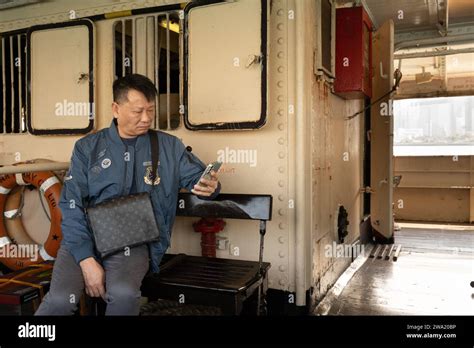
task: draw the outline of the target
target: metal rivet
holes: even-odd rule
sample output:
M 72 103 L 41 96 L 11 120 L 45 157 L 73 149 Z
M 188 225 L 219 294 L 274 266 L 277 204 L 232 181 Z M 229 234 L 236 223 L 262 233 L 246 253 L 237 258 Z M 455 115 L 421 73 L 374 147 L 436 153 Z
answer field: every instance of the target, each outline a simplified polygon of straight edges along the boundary
M 281 201 L 285 200 L 284 199 L 284 196 L 282 195 L 278 195 L 278 199 Z
M 283 152 L 279 152 L 278 156 L 279 156 L 280 159 L 283 159 L 285 157 L 285 153 Z
M 280 180 L 278 184 L 279 184 L 280 187 L 284 187 L 284 183 L 285 184 L 283 180 Z
M 277 86 L 281 88 L 282 86 L 283 88 L 283 83 L 284 85 L 283 81 L 278 81 L 277 84 Z
M 286 257 L 285 256 L 285 252 L 284 251 L 280 251 L 279 253 L 279 257 L 282 258 Z
M 279 109 L 277 113 L 278 113 L 279 116 L 283 116 L 284 114 L 284 110 L 283 109 Z
M 283 44 L 283 37 L 282 39 L 281 37 L 277 39 L 277 43 L 279 44 Z
M 279 51 L 277 54 L 277 57 L 281 59 L 284 57 L 284 52 L 283 51 Z
M 278 15 L 281 16 L 283 15 L 284 11 L 281 9 L 280 8 L 277 12 Z
M 286 239 L 284 238 L 286 237 L 281 236 L 278 240 L 280 244 L 284 244 Z
M 284 125 L 285 124 L 281 123 L 279 124 L 278 125 L 278 129 L 280 130 L 284 130 Z
M 279 23 L 278 25 L 277 23 L 277 29 L 281 31 L 282 29 L 283 31 L 283 27 L 284 29 L 283 23 Z
M 279 209 L 278 212 L 279 215 L 282 216 L 284 215 L 284 210 L 283 209 Z
M 284 145 L 284 138 L 281 138 L 281 136 L 278 140 L 278 142 L 280 145 Z
M 279 73 L 283 73 L 284 72 L 284 68 L 281 66 L 280 65 L 277 69 L 277 70 Z
M 281 102 L 284 100 L 284 96 L 282 95 L 278 95 L 277 100 Z
M 286 228 L 286 224 L 284 223 L 280 223 L 279 226 L 280 229 L 285 230 Z
M 279 268 L 280 271 L 282 272 L 286 271 L 286 266 L 284 265 L 280 265 Z
M 280 279 L 279 282 L 280 285 L 285 285 L 286 281 L 284 279 Z
M 278 169 L 278 170 L 280 173 L 284 173 L 285 170 L 284 167 L 280 166 Z

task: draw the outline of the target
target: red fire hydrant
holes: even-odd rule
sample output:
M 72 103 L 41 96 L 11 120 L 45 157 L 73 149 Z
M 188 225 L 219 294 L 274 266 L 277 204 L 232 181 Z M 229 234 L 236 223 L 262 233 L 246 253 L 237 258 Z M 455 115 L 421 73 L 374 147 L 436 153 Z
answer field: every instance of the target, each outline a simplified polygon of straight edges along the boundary
M 216 234 L 224 229 L 225 223 L 222 219 L 206 218 L 202 218 L 202 219 L 192 224 L 195 232 L 201 233 L 201 242 L 202 256 L 207 257 L 216 257 Z

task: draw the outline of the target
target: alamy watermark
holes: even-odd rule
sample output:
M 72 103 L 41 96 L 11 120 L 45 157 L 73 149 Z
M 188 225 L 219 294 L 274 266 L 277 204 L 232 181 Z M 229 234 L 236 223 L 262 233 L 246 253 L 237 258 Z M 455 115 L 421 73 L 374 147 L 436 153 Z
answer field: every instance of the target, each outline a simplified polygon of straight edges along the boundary
M 217 151 L 217 160 L 221 162 L 231 164 L 229 163 L 249 164 L 250 167 L 257 167 L 257 149 L 234 149 L 227 147 L 225 149 L 221 149 Z
M 337 244 L 334 240 L 331 244 L 325 244 L 325 257 L 330 258 L 356 258 L 360 255 L 365 255 L 365 248 L 363 244 Z
M 76 116 L 87 117 L 90 119 L 94 119 L 95 107 L 94 103 L 84 102 L 75 102 L 67 101 L 65 98 L 63 101 L 55 104 L 55 116 Z
M 0 258 L 20 258 L 29 259 L 33 262 L 38 261 L 39 255 L 39 246 L 35 244 L 23 244 L 19 245 L 15 244 L 10 244 L 8 247 L 0 248 Z

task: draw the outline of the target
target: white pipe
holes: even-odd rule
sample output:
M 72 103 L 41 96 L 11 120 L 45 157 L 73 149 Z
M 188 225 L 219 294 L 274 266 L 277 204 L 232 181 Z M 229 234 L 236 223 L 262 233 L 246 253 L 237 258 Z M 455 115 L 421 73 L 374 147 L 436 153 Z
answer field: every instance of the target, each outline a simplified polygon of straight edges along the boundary
M 34 172 L 45 171 L 52 171 L 67 170 L 71 164 L 68 162 L 46 162 L 44 163 L 31 163 L 15 165 L 8 165 L 0 167 L 0 175 L 20 173 Z
M 307 2 L 299 1 L 295 1 L 296 27 L 296 65 L 295 69 L 296 87 L 295 103 L 296 141 L 295 145 L 296 153 L 294 159 L 296 162 L 296 188 L 295 205 L 296 209 L 295 236 L 296 247 L 295 251 L 296 271 L 296 306 L 302 306 L 306 305 L 306 273 L 305 232 L 309 229 L 306 223 L 305 180 L 307 173 L 305 169 L 307 163 L 307 147 L 305 146 L 307 138 L 306 131 L 307 110 L 306 107 L 306 93 L 310 93 L 311 89 L 305 81 L 312 76 L 305 73 L 305 68 L 308 63 L 305 58 L 305 46 L 310 40 L 305 29 L 306 18 L 309 16 Z
M 395 45 L 395 51 L 402 49 L 419 47 L 423 47 L 432 45 L 448 43 L 457 42 L 470 42 L 474 41 L 474 35 L 470 34 L 464 34 L 462 35 L 440 37 L 425 39 L 412 40 L 400 42 Z
M 394 55 L 394 59 L 406 59 L 423 57 L 427 57 L 444 56 L 457 54 L 470 53 L 474 52 L 474 48 L 465 48 L 467 49 L 447 50 L 443 51 L 425 52 L 412 53 L 404 54 Z

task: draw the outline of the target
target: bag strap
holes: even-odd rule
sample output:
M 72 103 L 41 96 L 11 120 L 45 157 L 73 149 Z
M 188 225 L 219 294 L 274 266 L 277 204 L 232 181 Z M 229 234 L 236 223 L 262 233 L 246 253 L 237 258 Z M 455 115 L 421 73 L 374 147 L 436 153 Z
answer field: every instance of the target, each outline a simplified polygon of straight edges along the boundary
M 159 159 L 159 144 L 157 136 L 157 132 L 155 130 L 149 129 L 148 134 L 149 132 L 151 150 L 152 164 L 151 179 L 152 177 L 152 189 L 154 189 L 154 184 L 156 177 L 157 170 Z

